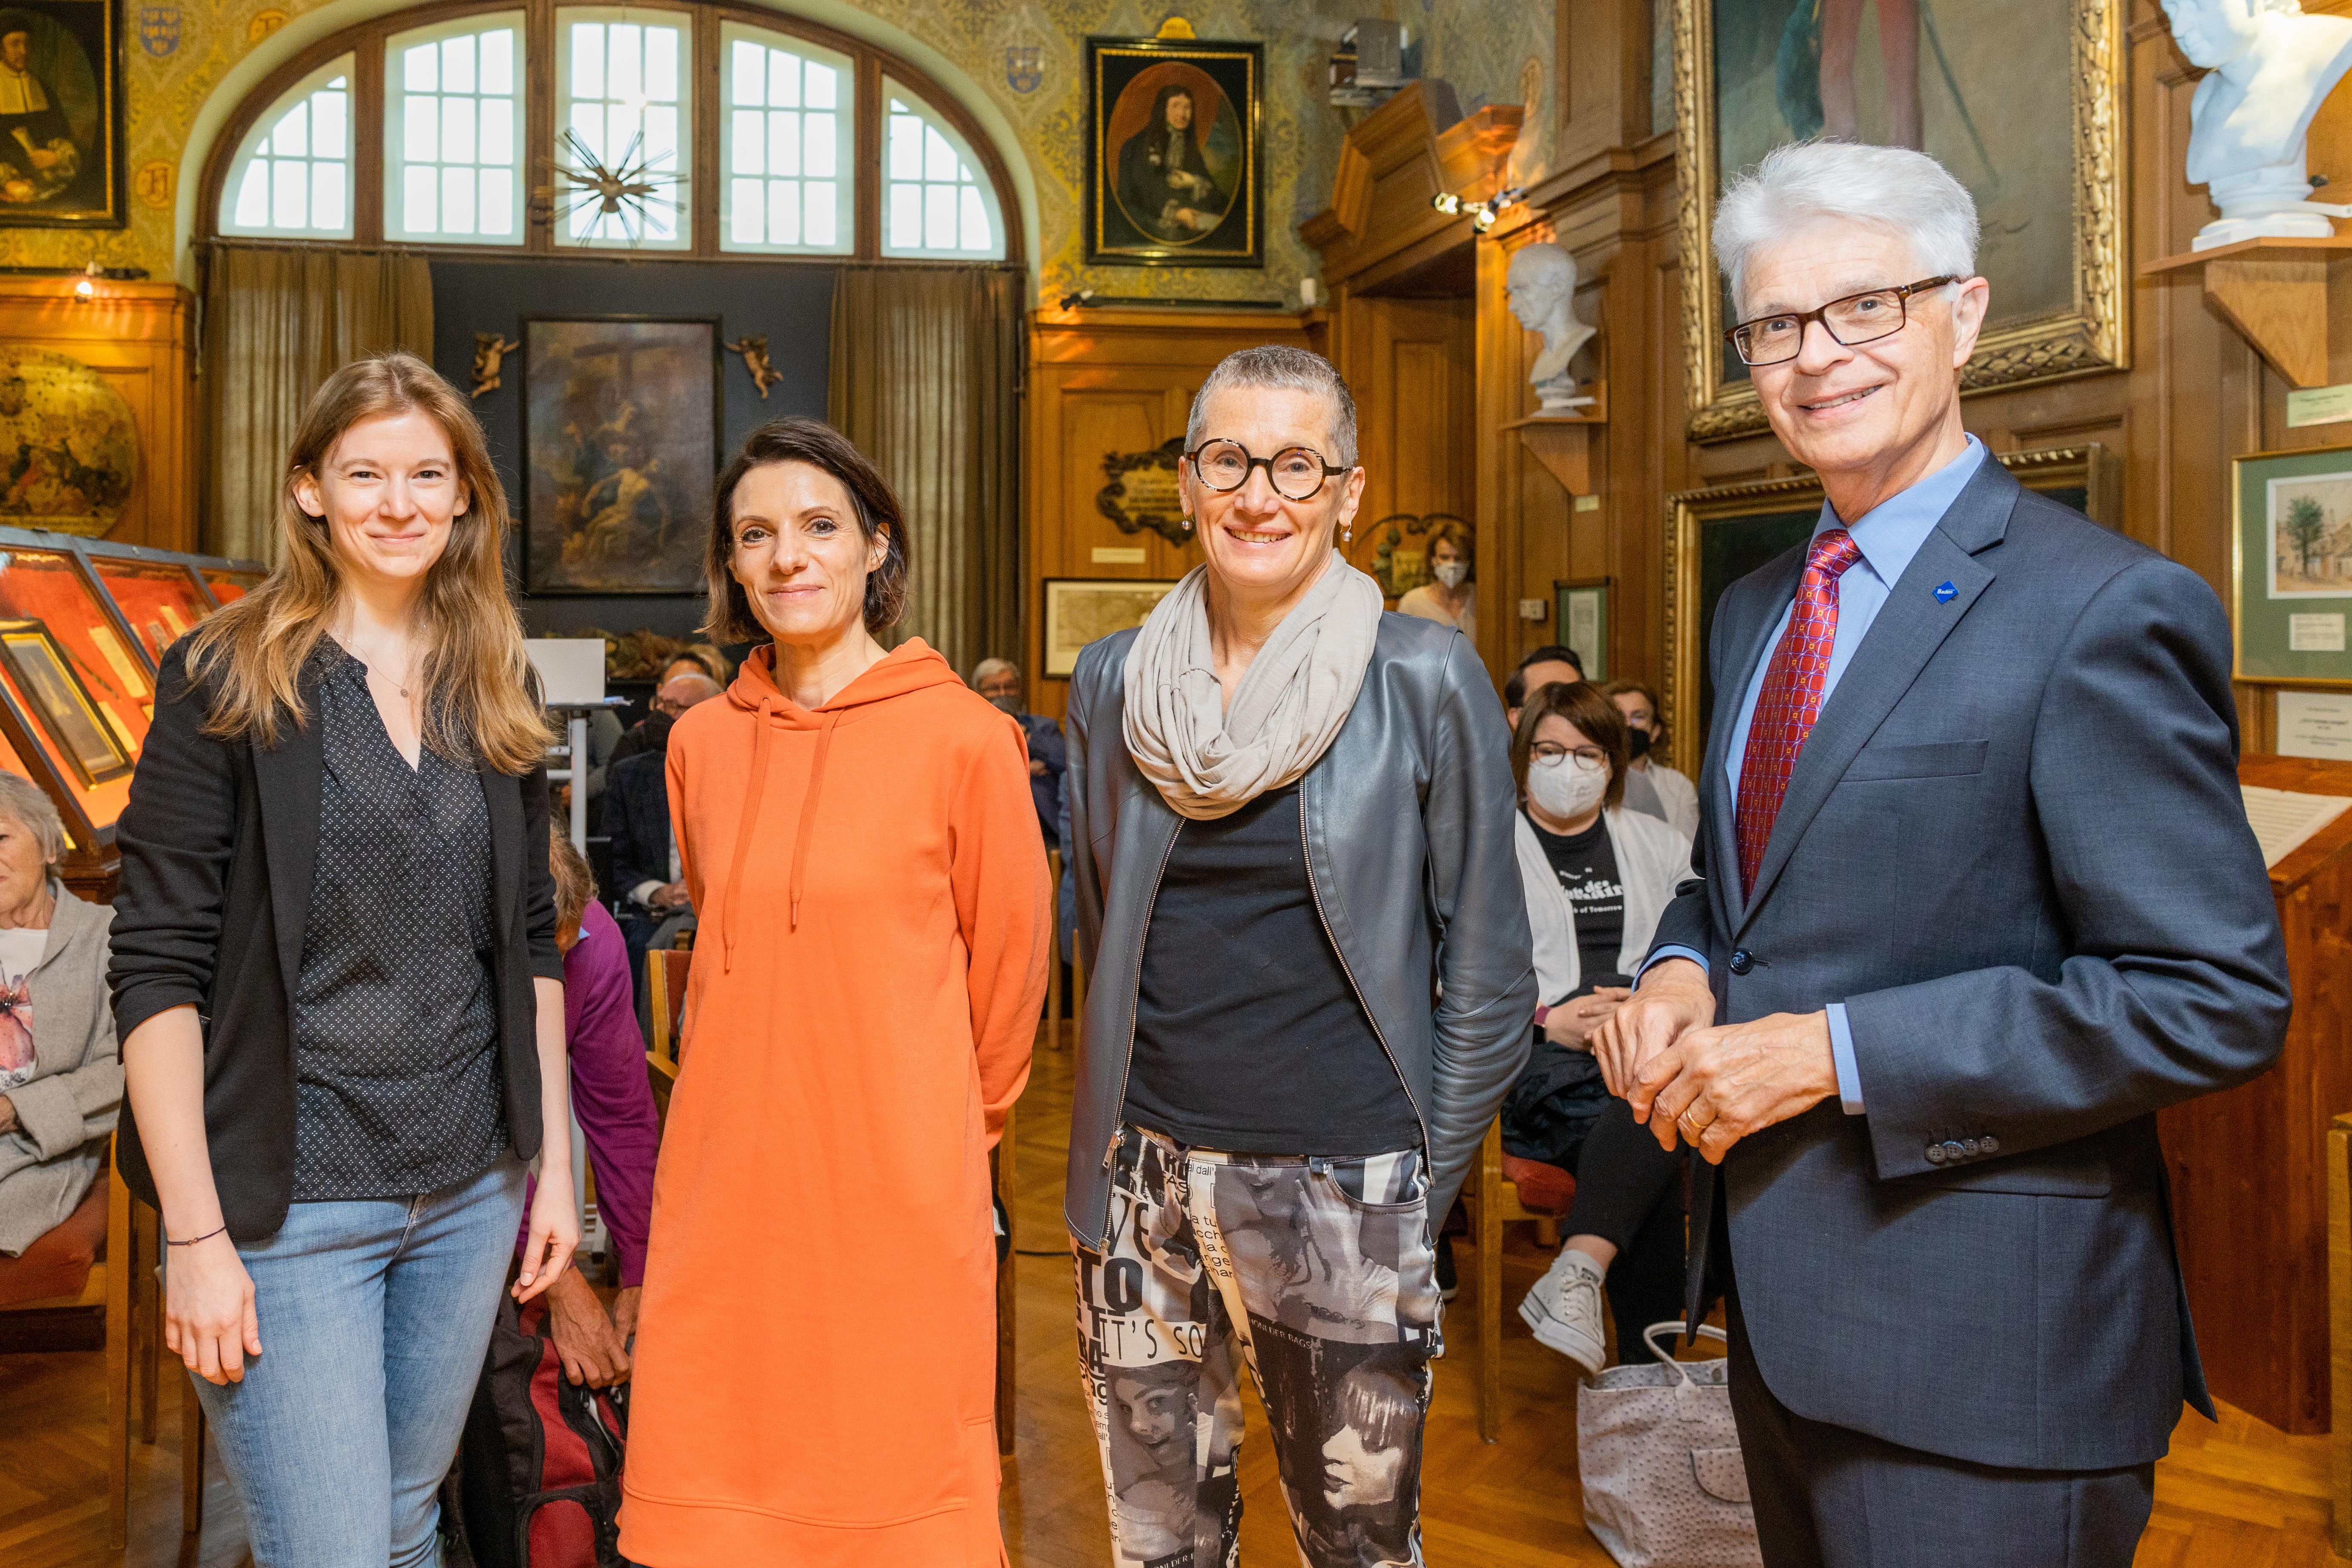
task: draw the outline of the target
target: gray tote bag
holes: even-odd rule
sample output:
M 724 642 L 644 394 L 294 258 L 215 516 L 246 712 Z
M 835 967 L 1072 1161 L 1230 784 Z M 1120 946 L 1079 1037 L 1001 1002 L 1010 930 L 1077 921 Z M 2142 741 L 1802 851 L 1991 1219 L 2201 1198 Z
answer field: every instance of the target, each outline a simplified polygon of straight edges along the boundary
M 1683 1324 L 1670 1321 L 1652 1325 L 1643 1336 L 1659 1361 L 1650 1365 L 1621 1365 L 1601 1373 L 1578 1392 L 1577 1419 L 1584 1518 L 1588 1528 L 1622 1568 L 1760 1568 L 1762 1559 L 1729 1400 L 1726 1361 L 1676 1363 L 1660 1335 L 1672 1342 Z M 1703 1325 L 1699 1333 L 1722 1342 L 1722 1331 Z

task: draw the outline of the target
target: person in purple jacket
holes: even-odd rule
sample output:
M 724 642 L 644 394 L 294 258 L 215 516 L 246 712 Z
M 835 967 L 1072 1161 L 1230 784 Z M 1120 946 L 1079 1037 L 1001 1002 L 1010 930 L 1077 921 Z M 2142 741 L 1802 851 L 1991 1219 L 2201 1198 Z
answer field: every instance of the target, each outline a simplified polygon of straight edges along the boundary
M 604 1387 L 627 1380 L 644 1267 L 659 1128 L 646 1070 L 646 1043 L 637 1026 L 628 959 L 621 931 L 598 899 L 593 875 L 581 854 L 558 829 L 551 832 L 550 864 L 556 888 L 559 945 L 563 953 L 566 1032 L 572 1068 L 572 1101 L 593 1173 L 598 1208 L 614 1251 L 620 1289 L 608 1310 L 576 1267 L 567 1270 L 548 1291 L 548 1327 L 571 1382 Z

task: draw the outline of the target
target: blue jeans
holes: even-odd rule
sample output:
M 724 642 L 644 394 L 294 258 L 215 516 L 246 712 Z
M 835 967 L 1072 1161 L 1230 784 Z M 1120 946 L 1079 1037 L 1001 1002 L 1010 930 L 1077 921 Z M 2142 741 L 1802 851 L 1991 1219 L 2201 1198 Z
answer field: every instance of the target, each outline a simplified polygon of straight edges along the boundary
M 479 1374 L 522 1212 L 526 1167 L 509 1154 L 475 1180 L 404 1200 L 295 1203 L 282 1229 L 264 1243 L 238 1248 L 255 1286 L 262 1356 L 248 1362 L 244 1382 L 218 1386 L 192 1378 L 246 1513 L 256 1568 L 420 1568 L 436 1562 L 437 1489 L 450 1464 Z

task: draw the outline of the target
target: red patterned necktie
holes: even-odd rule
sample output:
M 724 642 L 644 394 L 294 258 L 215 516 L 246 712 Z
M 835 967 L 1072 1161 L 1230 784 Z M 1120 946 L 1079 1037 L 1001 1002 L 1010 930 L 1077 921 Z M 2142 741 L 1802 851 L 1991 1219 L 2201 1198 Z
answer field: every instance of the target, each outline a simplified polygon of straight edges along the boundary
M 1838 619 L 1840 578 L 1861 556 L 1848 531 L 1834 527 L 1817 535 L 1811 542 L 1788 628 L 1771 657 L 1747 736 L 1737 805 L 1737 839 L 1743 899 L 1751 893 L 1795 764 L 1823 702 Z

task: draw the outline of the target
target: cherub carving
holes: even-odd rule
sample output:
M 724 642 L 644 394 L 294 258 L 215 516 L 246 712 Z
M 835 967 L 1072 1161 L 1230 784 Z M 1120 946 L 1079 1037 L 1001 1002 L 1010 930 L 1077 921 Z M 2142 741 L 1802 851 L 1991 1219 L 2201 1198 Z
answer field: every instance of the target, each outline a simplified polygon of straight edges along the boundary
M 502 361 L 505 355 L 520 347 L 520 342 L 504 339 L 500 333 L 476 331 L 471 397 L 478 398 L 500 387 Z
M 774 368 L 769 355 L 766 336 L 748 336 L 724 344 L 727 349 L 742 356 L 747 370 L 753 379 L 761 398 L 765 401 L 772 386 L 782 380 L 782 373 Z

